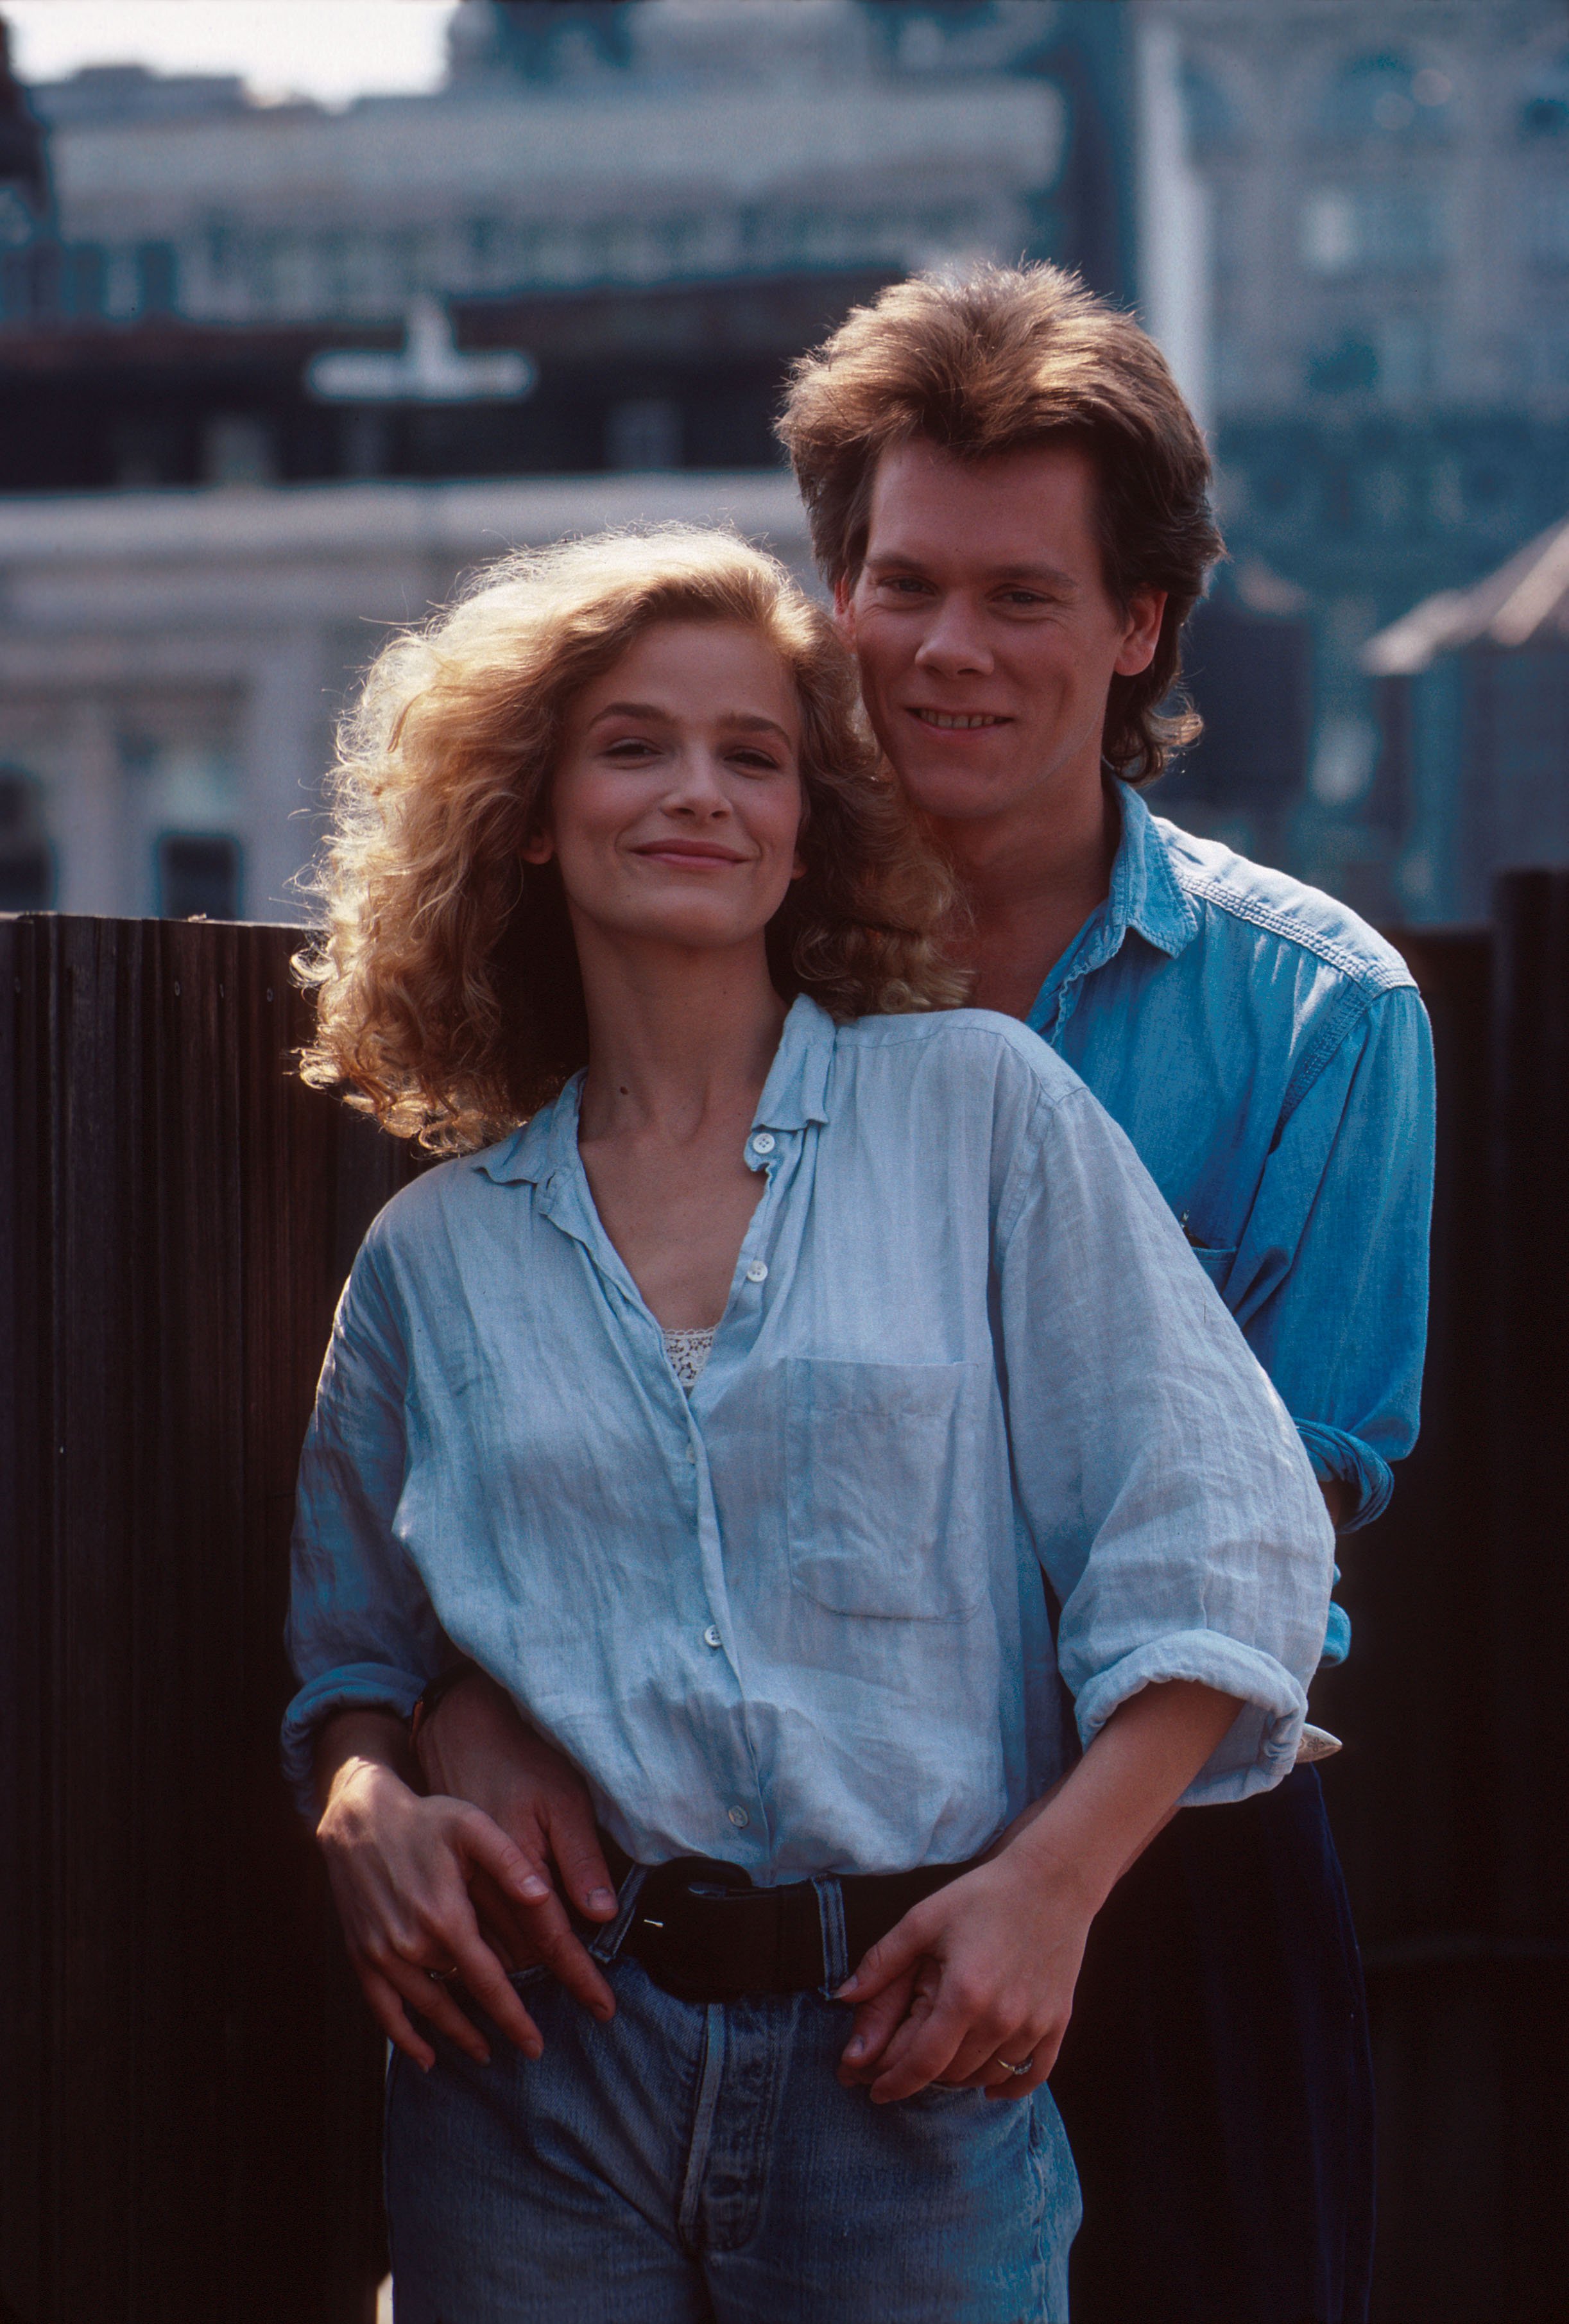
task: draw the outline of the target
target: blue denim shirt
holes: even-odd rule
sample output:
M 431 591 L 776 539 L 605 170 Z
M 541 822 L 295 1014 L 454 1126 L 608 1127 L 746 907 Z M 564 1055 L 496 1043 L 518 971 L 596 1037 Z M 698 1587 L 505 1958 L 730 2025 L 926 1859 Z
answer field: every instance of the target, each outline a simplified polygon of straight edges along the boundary
M 1351 911 L 1325 895 L 1152 816 L 1140 795 L 1119 783 L 1123 830 L 1109 894 L 1047 980 L 1028 1020 L 1069 1061 L 1128 1135 L 1296 1421 L 1318 1474 L 1349 1488 L 1348 1529 L 1380 1514 L 1391 1492 L 1390 1465 L 1416 1439 L 1425 1338 L 1435 1123 L 1431 1035 L 1412 977 L 1399 955 Z M 1343 1660 L 1351 1630 L 1343 1609 L 1332 1607 L 1324 1661 Z
M 1300 1439 L 1126 1139 L 1071 1070 L 1020 1025 L 983 1012 L 866 1019 L 841 1028 L 805 998 L 791 1009 L 744 1157 L 765 1177 L 706 1370 L 686 1397 L 655 1320 L 598 1222 L 577 1148 L 578 1084 L 503 1145 L 435 1169 L 398 1195 L 371 1229 L 340 1306 L 301 1466 L 289 1644 L 303 1684 L 285 1721 L 286 1764 L 307 1803 L 314 1729 L 340 1705 L 408 1708 L 455 1646 L 484 1665 L 586 1775 L 603 1822 L 641 1861 L 689 1852 L 739 1860 L 761 1881 L 958 1860 L 979 1849 L 1067 1764 L 1057 1669 L 1074 1696 L 1083 1740 L 1146 1682 L 1185 1675 L 1231 1692 L 1246 1706 L 1188 1796 L 1229 1800 L 1271 1784 L 1291 1765 L 1325 1621 L 1334 1539 Z

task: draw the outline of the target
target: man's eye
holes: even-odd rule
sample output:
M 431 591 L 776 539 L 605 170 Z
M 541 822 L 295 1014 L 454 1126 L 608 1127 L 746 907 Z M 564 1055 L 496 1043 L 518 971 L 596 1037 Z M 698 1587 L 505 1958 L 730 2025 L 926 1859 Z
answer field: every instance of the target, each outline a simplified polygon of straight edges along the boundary
M 884 578 L 880 586 L 891 594 L 912 596 L 927 594 L 928 586 L 915 576 L 891 576 Z

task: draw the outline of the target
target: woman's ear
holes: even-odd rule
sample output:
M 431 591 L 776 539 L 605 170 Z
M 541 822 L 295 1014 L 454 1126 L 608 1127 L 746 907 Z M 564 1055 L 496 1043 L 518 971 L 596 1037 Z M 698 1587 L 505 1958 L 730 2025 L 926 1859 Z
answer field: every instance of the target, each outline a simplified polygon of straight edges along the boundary
M 553 837 L 549 830 L 541 826 L 524 841 L 520 852 L 524 862 L 535 865 L 543 865 L 550 861 L 555 853 Z

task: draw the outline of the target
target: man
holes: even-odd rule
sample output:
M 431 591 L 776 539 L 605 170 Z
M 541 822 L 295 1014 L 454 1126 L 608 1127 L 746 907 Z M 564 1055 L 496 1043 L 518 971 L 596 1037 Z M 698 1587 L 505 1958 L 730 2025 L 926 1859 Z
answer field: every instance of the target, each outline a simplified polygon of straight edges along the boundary
M 1134 325 L 1052 268 L 896 285 L 797 367 L 781 424 L 879 741 L 959 872 L 972 915 L 953 943 L 975 974 L 974 1002 L 1022 1018 L 1074 1066 L 1128 1134 L 1294 1418 L 1339 1526 L 1366 1524 L 1388 1501 L 1391 1463 L 1414 1442 L 1424 1327 L 1432 1137 L 1431 1047 L 1413 982 L 1393 951 L 1334 900 L 1153 819 L 1139 794 L 1196 722 L 1160 711 L 1179 675 L 1181 628 L 1222 546 L 1208 512 L 1205 447 L 1156 348 Z M 1315 1772 L 1304 1766 L 1270 1794 L 1177 1816 L 1118 1889 L 1093 1931 L 1069 2038 L 1055 2079 L 1085 2192 L 1074 2280 L 1076 2324 L 1351 2324 L 1366 2315 L 1371 2233 L 1371 2087 L 1360 1963 Z M 614 1905 L 577 1779 L 522 1738 L 507 1705 L 479 1678 L 452 1690 L 422 1738 L 426 1780 L 485 1805 L 536 1865 L 537 1941 L 571 1978 L 582 1972 L 543 1868 L 552 1854 L 569 1897 L 593 1919 Z M 1325 1654 L 1343 1655 L 1348 1629 L 1336 1612 Z

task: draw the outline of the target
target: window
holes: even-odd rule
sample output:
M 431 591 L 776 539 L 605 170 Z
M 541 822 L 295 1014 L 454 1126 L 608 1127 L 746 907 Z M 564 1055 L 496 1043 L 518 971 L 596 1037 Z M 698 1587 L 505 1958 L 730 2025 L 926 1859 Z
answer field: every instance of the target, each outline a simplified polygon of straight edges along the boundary
M 1305 200 L 1300 220 L 1300 252 L 1308 271 L 1329 277 L 1363 272 L 1409 273 L 1427 271 L 1442 263 L 1448 247 L 1448 217 L 1442 188 L 1388 182 L 1353 187 L 1321 187 Z
M 163 833 L 156 843 L 155 858 L 159 917 L 172 918 L 234 919 L 239 916 L 241 851 L 236 839 L 223 834 Z
M 614 405 L 609 413 L 606 440 L 607 465 L 614 470 L 648 472 L 678 468 L 681 462 L 681 415 L 678 404 L 668 399 L 632 400 Z
M 1239 123 L 1233 106 L 1218 81 L 1201 67 L 1188 60 L 1182 69 L 1181 86 L 1184 115 L 1189 147 L 1195 155 L 1205 157 L 1234 150 L 1241 142 Z
M 1444 133 L 1449 124 L 1454 90 L 1449 78 L 1434 67 L 1419 68 L 1401 55 L 1388 52 L 1354 58 L 1340 66 L 1324 92 L 1317 113 L 1320 135 L 1331 143 L 1353 143 L 1373 138 L 1432 136 Z
M 1518 125 L 1521 135 L 1529 140 L 1558 140 L 1569 137 L 1569 50 L 1540 63 L 1526 82 L 1519 110 Z
M 139 245 L 136 252 L 137 302 L 140 312 L 150 315 L 171 313 L 177 306 L 177 260 L 174 246 L 169 242 L 147 242 Z
M 204 482 L 220 485 L 258 485 L 274 482 L 277 473 L 276 447 L 271 424 L 259 416 L 219 414 L 208 420 L 203 432 L 202 469 Z
M 1529 255 L 1537 264 L 1558 268 L 1569 266 L 1569 178 L 1555 178 L 1534 188 L 1527 215 Z
M 53 900 L 56 865 L 44 823 L 42 787 L 36 779 L 16 766 L 0 766 L 0 913 L 48 909 Z

